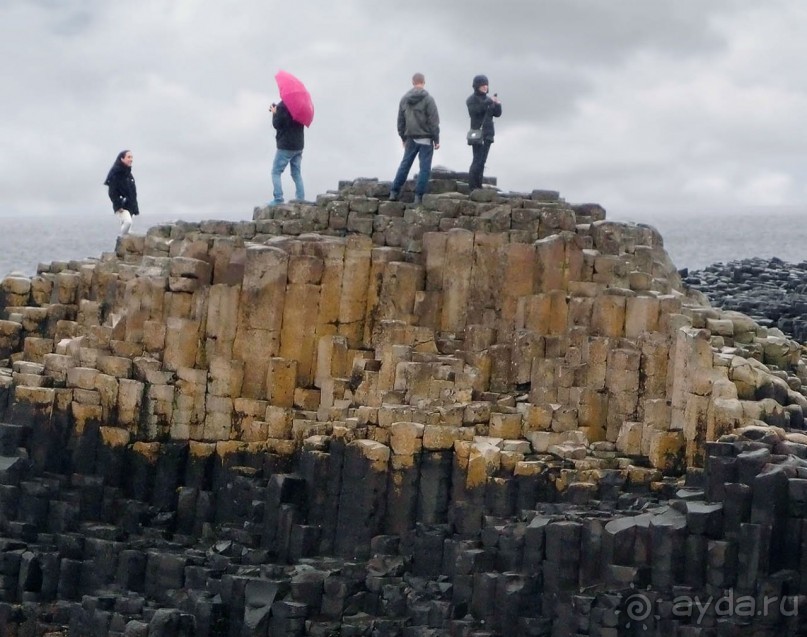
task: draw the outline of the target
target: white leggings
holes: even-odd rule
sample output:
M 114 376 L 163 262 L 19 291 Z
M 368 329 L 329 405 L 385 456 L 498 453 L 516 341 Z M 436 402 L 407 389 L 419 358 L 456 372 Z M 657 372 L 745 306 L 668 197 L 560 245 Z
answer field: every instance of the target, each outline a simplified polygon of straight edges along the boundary
M 131 228 L 132 224 L 132 217 L 129 211 L 125 209 L 120 209 L 115 212 L 115 215 L 119 218 L 120 222 L 120 235 L 128 234 Z

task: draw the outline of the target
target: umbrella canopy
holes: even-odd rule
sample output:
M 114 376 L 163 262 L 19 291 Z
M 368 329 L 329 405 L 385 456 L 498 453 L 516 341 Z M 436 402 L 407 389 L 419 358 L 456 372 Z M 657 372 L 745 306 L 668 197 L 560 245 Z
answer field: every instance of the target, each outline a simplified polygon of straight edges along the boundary
M 314 107 L 309 93 L 301 81 L 291 74 L 287 72 L 280 70 L 275 76 L 281 99 L 287 108 L 290 114 L 294 120 L 308 127 L 312 123 L 314 114 Z

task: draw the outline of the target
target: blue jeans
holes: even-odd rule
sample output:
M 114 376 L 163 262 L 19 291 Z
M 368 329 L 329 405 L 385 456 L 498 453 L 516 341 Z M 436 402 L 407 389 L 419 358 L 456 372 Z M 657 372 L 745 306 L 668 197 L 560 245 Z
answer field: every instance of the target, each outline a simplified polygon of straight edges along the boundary
M 303 150 L 289 150 L 277 149 L 273 164 L 271 175 L 272 176 L 274 203 L 281 203 L 284 201 L 281 180 L 281 174 L 285 170 L 286 166 L 290 164 L 290 172 L 296 188 L 295 198 L 301 201 L 305 199 L 304 187 L 300 169 Z
M 404 155 L 392 184 L 391 193 L 399 194 L 402 187 L 408 176 L 409 171 L 414 161 L 416 156 L 419 156 L 419 173 L 417 182 L 415 188 L 415 195 L 421 197 L 426 191 L 431 171 L 432 160 L 434 149 L 433 144 L 419 144 L 409 138 L 405 143 Z

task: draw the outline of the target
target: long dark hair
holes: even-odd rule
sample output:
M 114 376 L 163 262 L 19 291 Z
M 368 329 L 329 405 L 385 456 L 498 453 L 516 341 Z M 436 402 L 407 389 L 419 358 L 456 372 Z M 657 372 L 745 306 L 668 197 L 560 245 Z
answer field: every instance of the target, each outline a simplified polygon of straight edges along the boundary
M 126 154 L 130 152 L 129 148 L 118 153 L 117 157 L 109 171 L 103 185 L 109 185 L 109 182 L 114 173 L 122 170 L 125 171 L 131 171 L 131 168 L 123 163 L 122 160 Z

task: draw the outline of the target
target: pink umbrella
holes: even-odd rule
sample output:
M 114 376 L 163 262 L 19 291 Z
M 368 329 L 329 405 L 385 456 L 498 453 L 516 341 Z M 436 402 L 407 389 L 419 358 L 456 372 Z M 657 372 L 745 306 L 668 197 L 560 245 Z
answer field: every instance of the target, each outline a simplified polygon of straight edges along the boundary
M 293 119 L 307 127 L 312 123 L 314 114 L 314 107 L 309 93 L 301 81 L 294 76 L 287 72 L 280 70 L 275 76 L 281 99 L 286 106 Z

